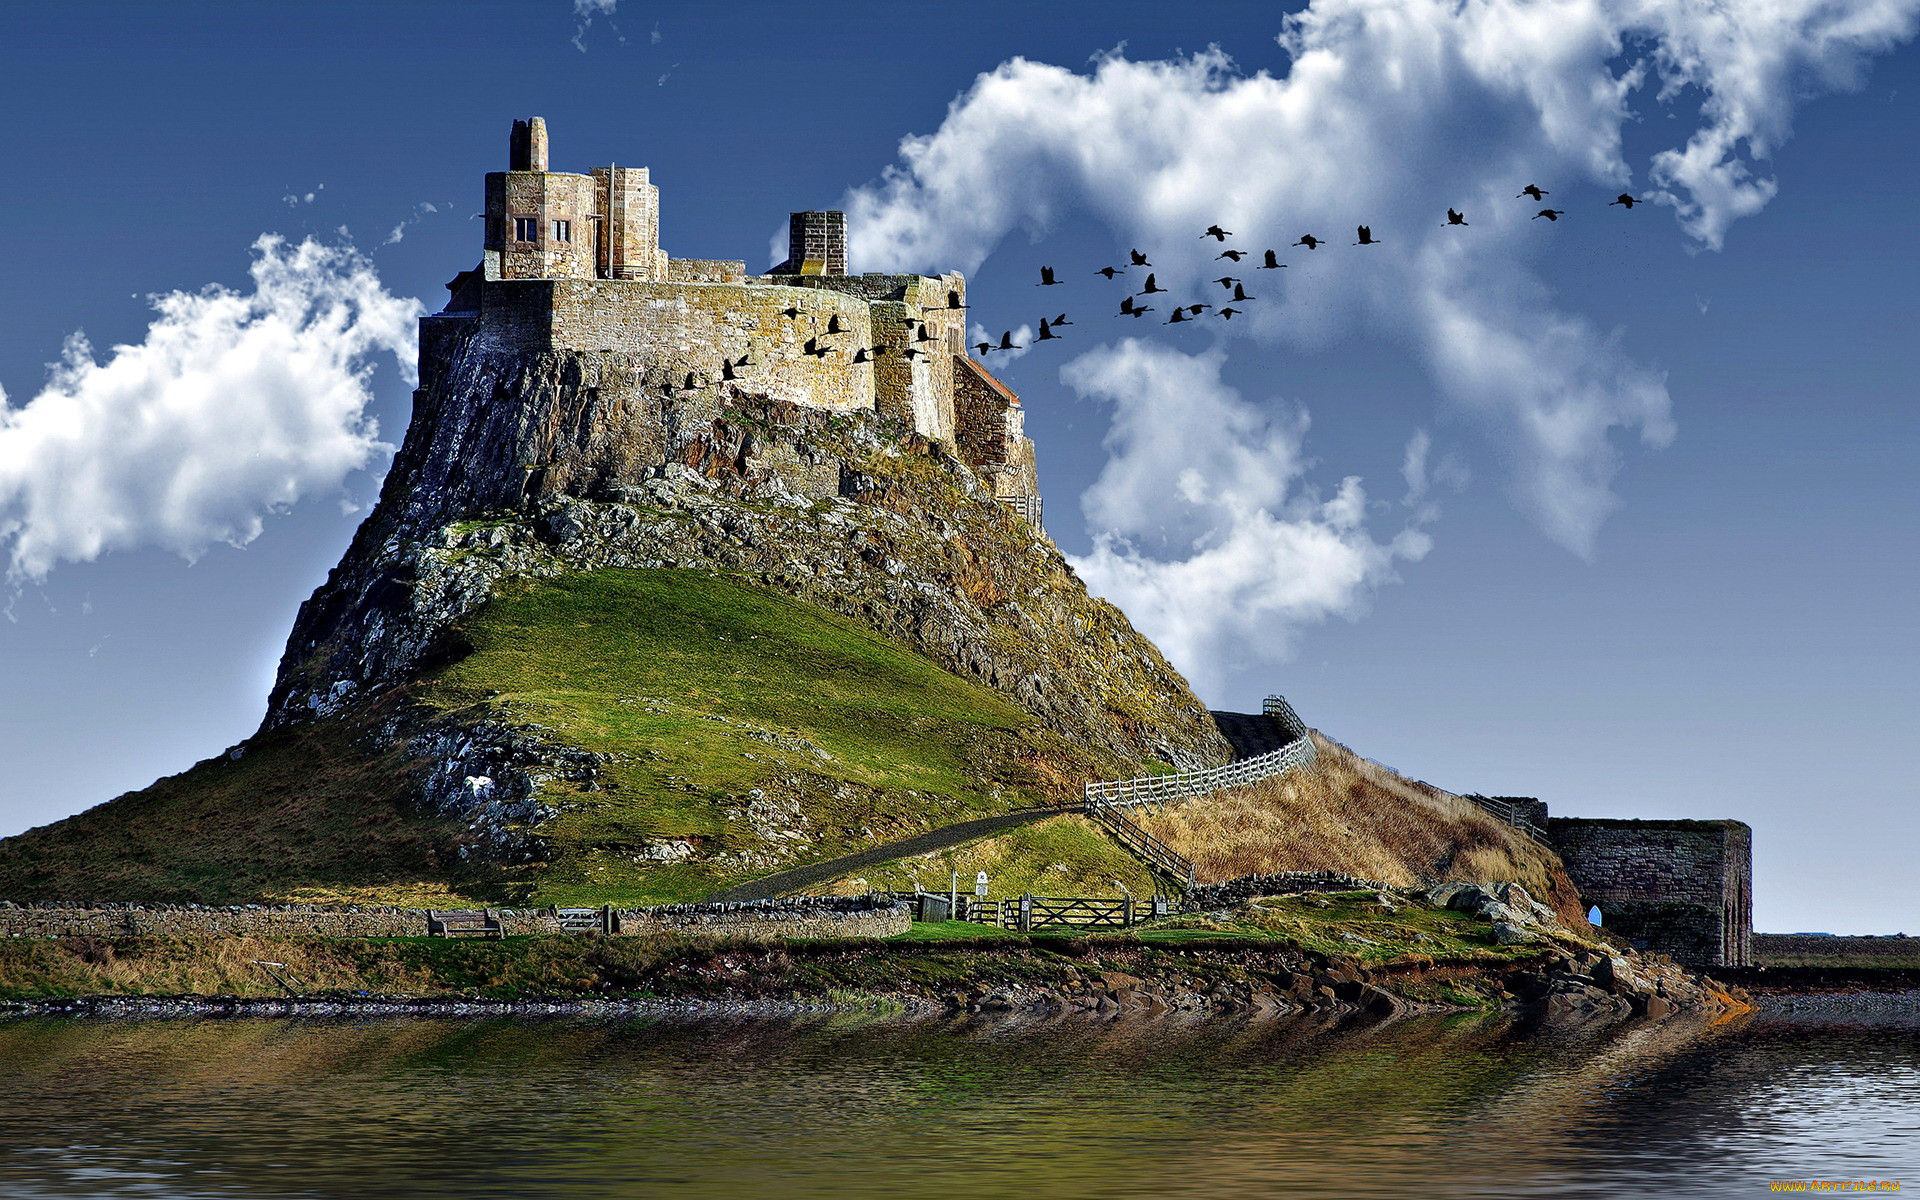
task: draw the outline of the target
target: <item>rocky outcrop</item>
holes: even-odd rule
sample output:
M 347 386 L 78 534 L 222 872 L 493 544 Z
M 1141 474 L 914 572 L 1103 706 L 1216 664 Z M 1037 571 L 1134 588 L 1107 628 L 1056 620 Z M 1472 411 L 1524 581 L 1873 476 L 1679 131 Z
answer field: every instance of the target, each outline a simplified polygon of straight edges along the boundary
M 270 700 L 267 729 L 345 710 L 414 677 L 457 649 L 457 623 L 509 583 L 607 567 L 712 569 L 816 603 L 912 647 L 945 669 L 995 688 L 1066 737 L 1115 762 L 1158 760 L 1186 769 L 1224 763 L 1232 753 L 1183 679 L 1115 607 L 1092 597 L 1050 541 L 1004 507 L 949 449 L 873 415 L 808 409 L 755 397 L 731 382 L 688 391 L 651 377 L 638 361 L 617 353 L 505 353 L 472 336 L 425 345 L 415 418 L 376 508 L 327 582 L 301 609 Z

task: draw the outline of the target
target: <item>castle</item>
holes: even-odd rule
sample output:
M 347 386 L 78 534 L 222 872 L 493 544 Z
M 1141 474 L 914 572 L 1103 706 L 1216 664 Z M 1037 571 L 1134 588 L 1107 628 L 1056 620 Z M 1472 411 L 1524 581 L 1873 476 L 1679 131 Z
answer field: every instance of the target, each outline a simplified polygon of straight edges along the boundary
M 673 394 L 731 381 L 754 394 L 813 408 L 869 411 L 904 422 L 928 439 L 946 443 L 1004 502 L 1039 527 L 1040 506 L 1035 459 L 1019 398 L 966 353 L 966 281 L 962 275 L 848 274 L 844 213 L 812 211 L 791 214 L 789 258 L 762 275 L 748 275 L 743 261 L 672 258 L 660 247 L 660 195 L 646 168 L 602 167 L 583 175 L 551 171 L 546 123 L 538 117 L 513 122 L 507 171 L 487 174 L 482 264 L 452 280 L 447 308 L 422 322 L 422 387 L 430 389 L 429 363 L 447 360 L 440 351 L 455 337 L 522 352 L 561 350 L 627 355 L 640 362 L 649 386 Z

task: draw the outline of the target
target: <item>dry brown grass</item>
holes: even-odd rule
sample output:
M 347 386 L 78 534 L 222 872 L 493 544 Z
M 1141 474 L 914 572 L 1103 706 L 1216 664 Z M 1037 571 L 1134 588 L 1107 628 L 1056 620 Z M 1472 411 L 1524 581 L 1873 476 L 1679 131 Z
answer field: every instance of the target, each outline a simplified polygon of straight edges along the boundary
M 1313 731 L 1318 757 L 1316 765 L 1256 784 L 1193 798 L 1136 819 L 1151 833 L 1194 862 L 1202 883 L 1283 871 L 1331 870 L 1400 887 L 1451 881 L 1518 881 L 1566 920 L 1585 926 L 1577 895 L 1555 855 L 1525 835 L 1490 816 L 1465 799 L 1398 775 Z

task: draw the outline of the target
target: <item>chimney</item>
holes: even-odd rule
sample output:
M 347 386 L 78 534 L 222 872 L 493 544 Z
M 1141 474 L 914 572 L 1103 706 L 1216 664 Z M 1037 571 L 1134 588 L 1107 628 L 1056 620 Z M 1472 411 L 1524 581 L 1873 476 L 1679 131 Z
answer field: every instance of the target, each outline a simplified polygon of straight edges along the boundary
M 509 171 L 530 171 L 545 172 L 549 170 L 548 139 L 544 118 L 533 117 L 526 120 L 514 120 L 510 137 Z
M 847 269 L 845 227 L 845 213 L 840 211 L 807 211 L 791 213 L 790 220 L 789 269 L 794 273 L 804 275 L 846 275 Z

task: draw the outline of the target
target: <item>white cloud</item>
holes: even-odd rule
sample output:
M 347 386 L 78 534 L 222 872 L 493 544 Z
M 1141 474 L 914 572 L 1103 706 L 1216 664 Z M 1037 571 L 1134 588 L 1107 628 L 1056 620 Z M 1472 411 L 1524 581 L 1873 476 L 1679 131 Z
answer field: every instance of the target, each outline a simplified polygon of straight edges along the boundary
M 1622 433 L 1659 448 L 1675 435 L 1663 376 L 1625 356 L 1616 334 L 1556 307 L 1528 264 L 1549 245 L 1554 229 L 1512 199 L 1519 183 L 1537 179 L 1554 189 L 1633 186 L 1621 136 L 1636 101 L 1679 112 L 1685 142 L 1650 158 L 1644 196 L 1669 207 L 1699 246 L 1718 248 L 1730 223 L 1761 208 L 1776 189 L 1759 165 L 1788 134 L 1795 104 L 1813 91 L 1857 85 L 1864 57 L 1912 34 L 1917 0 L 1744 0 L 1736 5 L 1662 0 L 1317 0 L 1283 22 L 1280 40 L 1293 59 L 1286 75 L 1244 74 L 1216 49 L 1161 62 L 1101 56 L 1086 74 L 1017 58 L 978 78 L 933 133 L 903 140 L 900 163 L 846 199 L 857 269 L 975 268 L 1015 228 L 1037 236 L 1083 209 L 1123 242 L 1154 249 L 1162 285 L 1180 289 L 1216 272 L 1193 232 L 1218 221 L 1256 247 L 1283 246 L 1312 231 L 1332 246 L 1288 251 L 1289 279 L 1230 333 L 1315 350 L 1358 331 L 1411 345 L 1454 411 L 1474 417 L 1507 462 L 1514 499 L 1551 538 L 1585 556 L 1612 509 Z M 1351 230 L 1369 222 L 1384 245 L 1353 251 Z M 1470 231 L 1439 227 L 1448 203 L 1468 211 Z
M 1063 367 L 1062 379 L 1081 396 L 1113 405 L 1107 464 L 1081 501 L 1095 536 L 1092 553 L 1071 559 L 1092 590 L 1121 606 L 1203 693 L 1217 687 L 1232 665 L 1286 660 L 1300 627 L 1334 616 L 1357 617 L 1376 587 L 1395 580 L 1394 563 L 1423 558 L 1432 544 L 1420 526 L 1438 514 L 1427 504 L 1406 525 L 1381 542 L 1366 529 L 1367 498 L 1359 478 L 1349 476 L 1327 497 L 1307 483 L 1306 414 L 1272 419 L 1221 380 L 1222 349 L 1191 355 L 1134 338 L 1084 354 Z M 1423 495 L 1426 436 L 1417 434 L 1407 459 L 1417 458 Z
M 618 0 L 573 0 L 573 13 L 579 21 L 570 43 L 582 53 L 586 53 L 585 35 L 596 17 L 605 18 L 623 44 L 626 38 L 619 36 L 618 27 L 612 24 L 611 19 L 617 8 Z
M 81 333 L 70 337 L 44 388 L 23 406 L 10 407 L 0 391 L 0 545 L 6 548 L 10 581 L 40 580 L 60 562 L 89 561 L 108 551 L 155 546 L 192 558 L 214 543 L 244 544 L 260 534 L 266 514 L 332 488 L 388 451 L 367 411 L 370 372 L 388 354 L 410 380 L 418 302 L 389 295 L 366 260 L 350 248 L 305 241 L 294 247 L 269 234 L 253 244 L 252 291 L 172 292 L 152 299 L 157 315 L 141 344 L 117 346 L 101 361 Z

